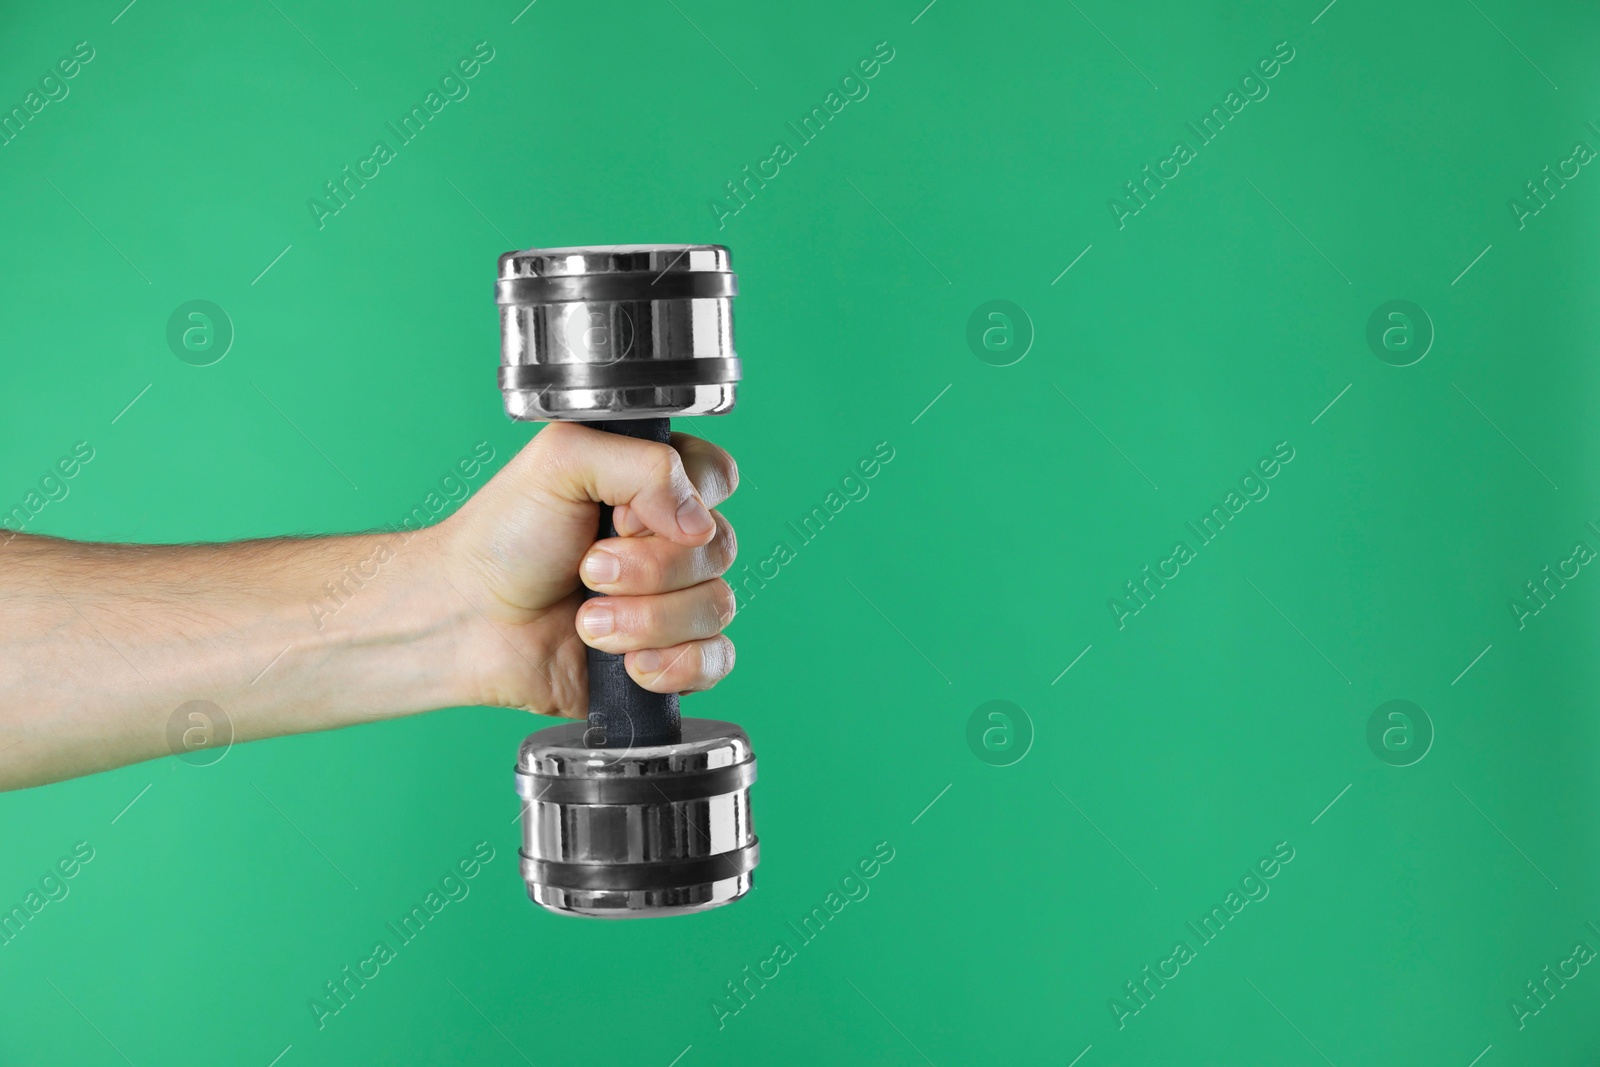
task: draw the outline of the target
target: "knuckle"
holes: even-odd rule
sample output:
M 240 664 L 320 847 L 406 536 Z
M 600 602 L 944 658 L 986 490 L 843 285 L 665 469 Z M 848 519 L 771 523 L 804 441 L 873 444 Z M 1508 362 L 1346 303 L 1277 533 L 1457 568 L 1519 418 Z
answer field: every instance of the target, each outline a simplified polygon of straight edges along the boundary
M 718 501 L 728 498 L 736 491 L 739 480 L 737 464 L 727 451 L 709 442 L 700 441 L 692 452 L 692 460 L 704 495 L 715 497 Z
M 733 668 L 735 660 L 734 645 L 730 639 L 720 636 L 702 643 L 700 651 L 700 662 L 698 674 L 698 684 L 704 689 L 715 685 L 729 674 Z
M 623 629 L 630 635 L 643 637 L 660 632 L 668 614 L 657 597 L 646 597 L 630 598 L 632 602 L 627 610 Z
M 701 646 L 697 644 L 689 644 L 675 658 L 669 672 L 669 684 L 675 688 L 681 689 L 692 687 L 703 672 L 703 654 Z
M 574 437 L 575 429 L 573 424 L 553 422 L 546 425 L 532 440 L 525 449 L 523 454 L 534 471 L 547 478 L 558 475 L 570 469 L 575 446 Z
M 569 453 L 576 445 L 586 431 L 576 423 L 558 422 L 550 422 L 535 437 L 531 446 L 553 461 L 559 456 Z
M 730 623 L 737 610 L 736 598 L 733 589 L 725 579 L 718 578 L 709 583 L 712 587 L 710 605 L 715 614 L 716 629 L 719 631 Z
M 642 590 L 657 590 L 663 585 L 666 569 L 665 564 L 656 552 L 644 550 L 655 545 L 642 544 L 628 547 L 641 549 L 622 554 L 622 573 L 618 582 L 625 582 L 629 587 Z
M 646 443 L 650 477 L 654 481 L 677 489 L 687 482 L 682 460 L 678 452 L 669 445 L 655 442 Z
M 728 571 L 736 559 L 738 547 L 736 534 L 731 524 L 718 512 L 712 511 L 717 527 L 717 535 L 704 549 L 709 565 L 709 573 L 713 576 L 720 576 Z

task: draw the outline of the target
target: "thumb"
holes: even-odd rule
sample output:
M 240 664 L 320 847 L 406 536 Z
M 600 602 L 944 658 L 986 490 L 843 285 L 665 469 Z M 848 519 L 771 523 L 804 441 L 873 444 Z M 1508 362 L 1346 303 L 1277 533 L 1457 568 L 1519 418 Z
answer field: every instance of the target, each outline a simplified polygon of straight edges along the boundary
M 713 538 L 716 527 L 708 508 L 690 478 L 679 452 L 668 444 L 632 438 L 571 423 L 553 423 L 546 426 L 505 471 L 512 484 L 552 509 L 589 512 L 594 504 L 626 505 L 632 517 L 651 531 L 683 546 L 698 547 Z

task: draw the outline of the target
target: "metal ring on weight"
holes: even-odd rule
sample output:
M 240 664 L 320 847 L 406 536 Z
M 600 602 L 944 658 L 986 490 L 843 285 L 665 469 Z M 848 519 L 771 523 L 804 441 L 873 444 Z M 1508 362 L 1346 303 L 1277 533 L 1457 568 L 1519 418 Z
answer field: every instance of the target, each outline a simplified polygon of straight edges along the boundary
M 667 272 L 650 277 L 641 272 L 502 279 L 496 285 L 496 302 L 503 306 L 522 306 L 577 302 L 641 301 L 726 298 L 738 295 L 737 276 L 731 273 L 711 272 Z
M 747 788 L 756 780 L 756 764 L 753 760 L 731 766 L 659 777 L 571 778 L 517 773 L 517 791 L 526 799 L 556 804 L 634 805 L 669 803 L 706 799 L 731 793 Z
M 522 853 L 522 872 L 526 881 L 553 888 L 574 890 L 623 891 L 670 889 L 713 882 L 745 874 L 754 869 L 759 861 L 759 841 L 743 848 L 705 857 L 662 863 L 630 863 L 600 864 L 559 862 L 535 859 Z
M 738 357 L 663 360 L 624 360 L 608 363 L 550 363 L 501 366 L 499 375 L 501 390 L 588 389 L 724 384 L 740 381 L 741 367 Z

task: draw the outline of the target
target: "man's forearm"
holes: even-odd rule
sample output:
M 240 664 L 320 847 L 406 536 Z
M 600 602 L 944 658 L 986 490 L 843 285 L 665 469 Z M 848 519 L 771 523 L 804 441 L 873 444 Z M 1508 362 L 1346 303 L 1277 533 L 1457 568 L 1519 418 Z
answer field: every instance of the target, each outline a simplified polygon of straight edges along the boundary
M 549 426 L 446 520 L 418 531 L 207 545 L 149 546 L 86 544 L 29 535 L 0 542 L 0 790 L 38 784 L 183 751 L 168 739 L 188 728 L 185 703 L 205 700 L 223 710 L 238 741 L 338 727 L 443 707 L 490 705 L 576 718 L 588 713 L 586 648 L 621 655 L 634 683 L 659 694 L 700 690 L 714 686 L 734 665 L 733 645 L 722 632 L 734 609 L 731 588 L 720 578 L 735 557 L 732 527 L 712 511 L 737 485 L 737 470 L 728 454 L 699 439 L 676 434 L 670 446 L 563 423 Z M 595 543 L 600 503 L 611 505 L 620 536 Z
M 381 534 L 183 546 L 98 545 L 21 535 L 0 546 L 0 789 L 32 785 L 168 754 L 167 726 L 173 711 L 189 700 L 208 700 L 225 711 L 239 741 L 326 728 L 472 702 L 465 635 L 485 625 L 438 565 L 438 528 L 409 535 Z

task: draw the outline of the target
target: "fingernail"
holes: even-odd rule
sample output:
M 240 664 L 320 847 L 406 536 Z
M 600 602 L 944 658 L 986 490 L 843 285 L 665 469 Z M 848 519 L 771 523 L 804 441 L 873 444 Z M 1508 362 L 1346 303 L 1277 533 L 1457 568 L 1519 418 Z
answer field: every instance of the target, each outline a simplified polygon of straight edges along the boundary
M 714 522 L 708 510 L 696 499 L 691 498 L 683 503 L 677 510 L 676 517 L 681 530 L 686 534 L 693 537 L 702 535 L 713 528 Z
M 608 584 L 616 581 L 620 575 L 620 560 L 614 555 L 603 550 L 594 550 L 584 560 L 584 573 L 591 584 Z
M 615 625 L 614 611 L 604 604 L 587 606 L 582 613 L 582 624 L 586 632 L 593 637 L 602 637 L 612 633 Z
M 661 668 L 661 653 L 657 650 L 643 650 L 635 655 L 635 666 L 640 672 L 648 674 L 654 673 Z

